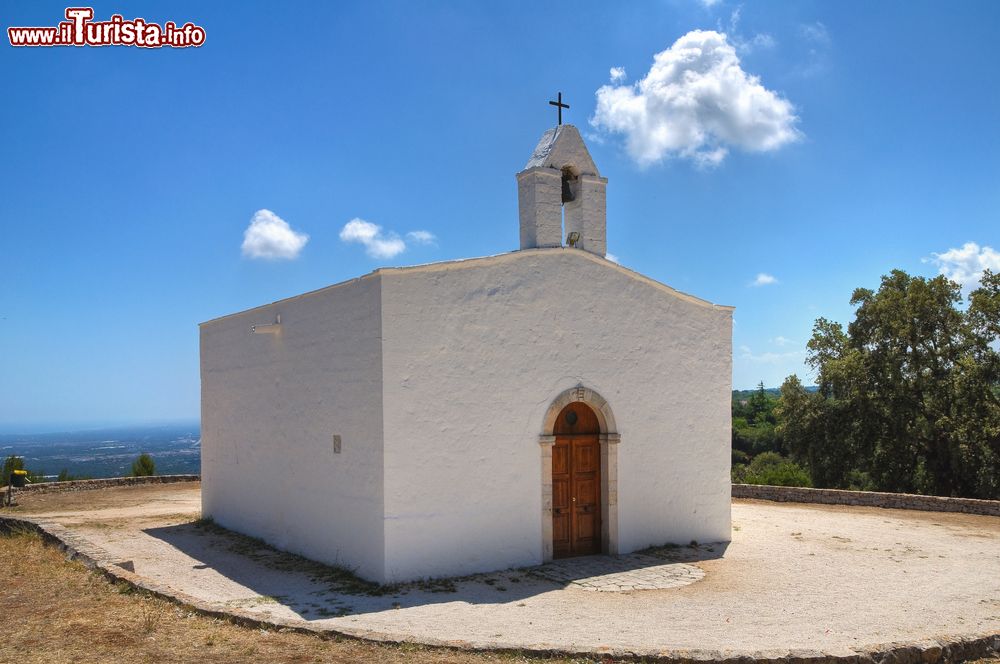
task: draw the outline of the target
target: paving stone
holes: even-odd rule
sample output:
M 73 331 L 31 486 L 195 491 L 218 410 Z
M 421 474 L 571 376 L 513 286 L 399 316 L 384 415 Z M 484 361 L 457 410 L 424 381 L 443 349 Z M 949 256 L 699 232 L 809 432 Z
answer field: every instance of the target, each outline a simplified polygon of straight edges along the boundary
M 640 554 L 630 554 L 621 556 L 591 556 L 558 560 L 529 570 L 533 575 L 553 581 L 565 584 L 569 587 L 598 592 L 628 592 L 638 590 L 657 590 L 677 588 L 693 583 L 704 577 L 704 571 L 695 566 L 683 563 L 665 563 L 662 559 Z

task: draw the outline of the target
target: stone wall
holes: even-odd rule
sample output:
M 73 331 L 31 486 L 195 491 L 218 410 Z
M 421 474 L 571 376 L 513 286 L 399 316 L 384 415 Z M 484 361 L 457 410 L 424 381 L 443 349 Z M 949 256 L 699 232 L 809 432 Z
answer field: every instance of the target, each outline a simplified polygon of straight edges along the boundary
M 776 486 L 739 484 L 732 484 L 732 497 L 783 502 L 818 503 L 825 504 L 879 507 L 885 508 L 948 512 L 958 512 L 994 516 L 1000 516 L 1000 501 L 945 497 L 908 494 Z
M 58 482 L 49 482 L 28 484 L 23 488 L 15 489 L 15 495 L 25 493 L 34 494 L 98 489 L 125 486 L 200 481 L 200 475 L 159 475 L 157 476 L 129 477 L 77 480 Z M 2 488 L 1 492 L 6 492 L 7 488 Z

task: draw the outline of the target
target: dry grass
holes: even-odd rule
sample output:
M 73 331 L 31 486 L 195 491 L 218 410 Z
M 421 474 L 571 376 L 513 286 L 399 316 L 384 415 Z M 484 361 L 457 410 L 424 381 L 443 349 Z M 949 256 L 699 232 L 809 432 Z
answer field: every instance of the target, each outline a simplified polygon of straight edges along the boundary
M 407 645 L 385 646 L 349 640 L 326 640 L 310 635 L 245 628 L 189 612 L 160 599 L 114 586 L 76 562 L 67 561 L 57 549 L 45 546 L 36 534 L 17 533 L 0 536 L 0 570 L 4 570 L 0 590 L 0 663 L 103 662 L 156 662 L 285 663 L 332 662 L 339 663 L 374 662 L 428 664 L 511 662 L 537 662 L 542 661 L 508 654 L 469 653 Z M 566 663 L 571 660 L 546 660 Z
M 17 494 L 18 507 L 5 508 L 12 513 L 33 513 L 37 512 L 95 510 L 110 508 L 126 508 L 145 504 L 157 497 L 169 498 L 187 490 L 196 490 L 200 488 L 200 482 L 183 482 L 170 484 L 154 484 L 103 488 L 95 490 L 71 491 L 58 491 L 50 493 L 38 493 L 26 492 Z

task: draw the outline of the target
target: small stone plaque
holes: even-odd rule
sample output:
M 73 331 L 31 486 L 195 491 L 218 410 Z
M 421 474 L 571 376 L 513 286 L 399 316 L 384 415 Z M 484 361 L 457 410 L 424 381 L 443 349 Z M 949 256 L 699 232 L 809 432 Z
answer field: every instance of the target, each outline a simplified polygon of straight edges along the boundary
M 335 434 L 333 437 L 333 450 L 335 454 L 340 454 L 342 447 L 342 442 L 341 435 Z

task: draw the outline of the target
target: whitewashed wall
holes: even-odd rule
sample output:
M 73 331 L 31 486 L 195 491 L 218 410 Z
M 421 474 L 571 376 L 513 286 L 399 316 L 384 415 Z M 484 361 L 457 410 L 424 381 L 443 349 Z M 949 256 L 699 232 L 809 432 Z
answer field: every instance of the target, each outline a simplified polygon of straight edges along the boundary
M 564 390 L 581 384 L 597 391 L 611 403 L 621 437 L 618 455 L 619 551 L 625 552 L 664 542 L 727 541 L 730 537 L 731 311 L 677 293 L 587 253 L 572 249 L 537 249 L 484 259 L 382 271 L 382 304 L 386 578 L 395 579 L 461 574 L 538 563 L 542 560 L 539 434 L 546 408 Z
M 377 582 L 454 575 L 538 563 L 542 560 L 541 454 L 538 439 L 546 409 L 562 391 L 582 384 L 609 400 L 621 437 L 618 453 L 619 552 L 667 542 L 720 541 L 730 537 L 730 456 L 731 310 L 687 297 L 581 250 L 557 248 L 521 251 L 490 258 L 380 271 L 364 278 L 202 324 L 203 510 L 223 525 L 317 560 L 346 565 Z M 277 336 L 249 334 L 251 325 L 271 322 L 280 313 L 283 331 Z M 333 454 L 332 434 L 342 435 L 343 453 Z
M 369 579 L 383 580 L 382 432 L 382 386 L 380 334 L 379 276 L 370 276 L 206 323 L 201 326 L 203 512 L 227 528 L 257 536 L 278 547 L 316 560 L 350 566 Z M 252 324 L 271 323 L 279 313 L 282 321 L 281 335 L 250 334 Z M 332 435 L 342 435 L 342 453 L 333 453 Z

